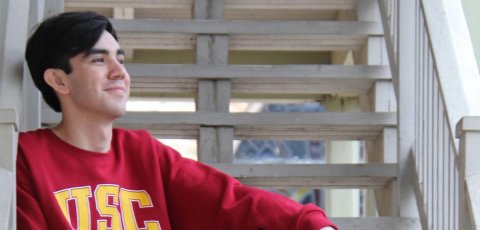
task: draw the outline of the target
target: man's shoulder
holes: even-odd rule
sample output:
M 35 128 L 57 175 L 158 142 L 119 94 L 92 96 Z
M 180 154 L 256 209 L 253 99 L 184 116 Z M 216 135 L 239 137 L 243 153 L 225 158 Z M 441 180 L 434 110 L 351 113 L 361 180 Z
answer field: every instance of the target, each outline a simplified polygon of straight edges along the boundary
M 43 129 L 31 130 L 33 131 L 20 132 L 19 135 L 19 144 L 21 144 L 27 142 L 37 142 L 42 140 L 49 139 L 52 131 L 50 129 L 46 129 L 42 128 Z

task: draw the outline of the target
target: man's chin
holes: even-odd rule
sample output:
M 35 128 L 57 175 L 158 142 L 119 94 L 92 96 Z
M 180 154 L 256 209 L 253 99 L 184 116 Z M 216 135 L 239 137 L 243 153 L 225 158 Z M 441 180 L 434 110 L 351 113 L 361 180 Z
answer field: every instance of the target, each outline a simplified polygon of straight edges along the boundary
M 124 109 L 122 110 L 116 111 L 112 113 L 112 119 L 115 120 L 122 117 L 126 114 L 126 110 Z

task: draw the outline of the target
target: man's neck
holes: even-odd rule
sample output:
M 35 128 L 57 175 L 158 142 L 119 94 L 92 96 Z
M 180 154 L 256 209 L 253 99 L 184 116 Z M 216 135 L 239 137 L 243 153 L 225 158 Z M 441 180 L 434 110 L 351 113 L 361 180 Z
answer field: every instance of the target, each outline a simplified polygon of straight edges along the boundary
M 51 129 L 59 138 L 68 143 L 78 148 L 90 151 L 97 152 L 105 153 L 110 150 L 112 135 L 112 122 L 102 122 L 98 121 L 93 122 L 86 119 L 77 119 L 74 121 L 69 120 L 63 117 L 61 123 L 57 126 Z

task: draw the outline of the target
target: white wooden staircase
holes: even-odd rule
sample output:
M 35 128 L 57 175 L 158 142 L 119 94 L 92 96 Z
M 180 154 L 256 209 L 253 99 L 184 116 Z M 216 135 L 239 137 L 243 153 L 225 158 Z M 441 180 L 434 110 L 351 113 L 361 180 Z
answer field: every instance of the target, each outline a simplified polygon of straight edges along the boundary
M 324 188 L 369 189 L 375 192 L 376 216 L 332 219 L 342 229 L 434 229 L 429 225 L 417 192 L 416 200 L 405 200 L 405 196 L 415 196 L 414 176 L 404 172 L 413 168 L 402 151 L 397 122 L 405 116 L 396 109 L 402 107 L 397 100 L 402 84 L 395 76 L 400 71 L 395 49 L 387 50 L 397 41 L 390 35 L 391 15 L 384 11 L 386 1 L 368 0 L 175 0 L 46 0 L 45 12 L 93 10 L 112 18 L 122 46 L 129 53 L 127 67 L 132 79 L 132 97 L 167 100 L 180 98 L 194 100 L 196 104 L 196 112 L 130 112 L 116 122 L 116 126 L 137 129 L 146 129 L 159 138 L 198 139 L 198 159 L 228 173 L 249 185 L 273 188 Z M 233 140 L 258 140 L 292 140 L 361 141 L 366 145 L 367 161 L 350 164 L 310 164 L 298 163 L 274 164 L 235 164 L 233 149 Z M 238 101 L 316 101 L 322 103 L 332 98 L 345 98 L 357 100 L 360 110 L 355 112 L 329 111 L 317 113 L 230 113 L 230 103 Z M 38 114 L 43 125 L 52 125 L 59 121 L 59 115 L 44 107 Z M 415 207 L 412 212 L 404 207 Z
M 158 138 L 175 138 L 198 139 L 199 159 L 236 177 L 247 184 L 263 187 L 288 188 L 306 187 L 317 188 L 364 188 L 377 190 L 379 217 L 334 219 L 342 229 L 419 229 L 419 221 L 414 218 L 402 218 L 397 216 L 396 188 L 398 169 L 396 162 L 396 104 L 383 36 L 383 29 L 376 1 L 337 0 L 275 1 L 143 1 L 97 1 L 67 0 L 64 4 L 66 11 L 91 9 L 102 12 L 111 17 L 119 35 L 120 43 L 133 54 L 127 67 L 132 77 L 132 94 L 139 97 L 178 98 L 195 98 L 197 113 L 130 112 L 116 123 L 122 127 L 147 129 Z M 349 164 L 235 164 L 233 158 L 233 140 L 246 140 L 250 139 L 283 140 L 359 140 L 366 141 L 369 161 L 365 163 Z M 362 112 L 325 112 L 317 114 L 297 113 L 229 113 L 230 101 L 255 100 L 323 100 L 329 97 L 356 97 L 361 104 Z M 292 56 L 282 63 L 274 64 L 238 59 L 236 55 L 262 55 L 268 58 L 269 53 L 289 52 Z M 295 53 L 317 53 L 317 60 L 295 61 Z M 162 52 L 171 53 L 163 59 L 147 60 L 146 52 L 160 56 Z M 58 117 L 46 115 L 43 122 L 54 123 Z M 188 56 L 180 62 L 173 60 L 176 55 Z

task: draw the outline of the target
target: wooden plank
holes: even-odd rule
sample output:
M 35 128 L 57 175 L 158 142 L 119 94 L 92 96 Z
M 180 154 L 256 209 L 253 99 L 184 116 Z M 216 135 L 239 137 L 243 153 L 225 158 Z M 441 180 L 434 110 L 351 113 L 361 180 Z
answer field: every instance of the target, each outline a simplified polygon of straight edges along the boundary
M 386 127 L 383 131 L 379 139 L 372 142 L 367 142 L 366 146 L 369 162 L 390 163 L 397 163 L 397 141 L 396 136 L 397 130 L 393 127 Z M 393 91 L 392 80 L 381 80 L 374 83 L 368 95 L 369 101 L 363 105 L 364 110 L 380 112 L 394 112 L 397 108 L 395 95 Z M 369 36 L 362 51 L 357 54 L 357 58 L 358 62 L 368 65 L 385 65 L 388 61 L 386 51 L 385 42 L 383 36 Z M 392 181 L 385 189 L 375 190 L 375 194 L 378 216 L 394 216 L 398 215 L 398 185 L 397 181 Z M 365 0 L 358 3 L 357 11 L 357 19 L 364 21 L 381 21 L 378 3 L 376 0 Z
M 143 124 L 169 124 L 173 123 L 182 124 L 196 124 L 204 126 L 255 126 L 260 127 L 264 126 L 295 127 L 303 126 L 310 127 L 335 127 L 340 126 L 341 128 L 350 127 L 349 129 L 356 127 L 368 127 L 375 130 L 388 126 L 396 126 L 396 113 L 341 112 L 303 113 L 232 113 L 210 112 L 182 113 L 169 112 L 159 113 L 129 112 L 127 115 L 119 119 L 119 122 Z
M 340 65 L 210 65 L 184 64 L 126 64 L 127 68 L 130 74 L 133 78 L 145 77 L 152 78 L 171 78 L 176 79 L 181 78 L 220 79 L 234 79 L 238 78 L 243 79 L 282 79 L 282 81 L 289 78 L 298 79 L 299 82 L 309 79 L 325 78 L 344 79 L 391 79 L 391 75 L 388 66 L 380 65 L 373 65 L 369 66 L 365 65 L 348 66 Z
M 236 51 L 261 50 L 268 51 L 275 51 L 279 50 L 288 51 L 321 51 L 352 50 L 360 50 L 365 43 L 365 35 L 343 34 L 335 34 L 331 35 L 327 34 L 278 34 L 274 35 L 264 34 L 230 34 L 229 50 Z M 195 49 L 195 34 L 178 32 L 174 33 L 135 32 L 125 32 L 120 31 L 118 34 L 120 43 L 124 48 L 145 49 L 187 50 Z
M 18 127 L 18 118 L 14 109 L 12 109 L 0 108 L 0 124 L 11 124 L 15 126 L 16 127 Z
M 23 67 L 22 94 L 22 101 L 21 116 L 20 120 L 22 120 L 20 130 L 32 130 L 40 128 L 41 120 L 40 122 L 41 106 L 41 102 L 42 98 L 40 92 L 36 87 L 31 76 L 26 62 L 24 62 Z M 34 28 L 42 19 L 46 10 L 44 10 L 45 2 L 34 1 L 30 1 L 29 12 L 29 17 L 28 28 Z
M 212 112 L 180 113 L 171 112 L 162 113 L 130 112 L 115 123 L 115 126 L 136 129 L 147 129 L 163 138 L 179 138 L 194 139 L 198 137 L 198 128 L 203 127 L 235 127 L 234 138 L 239 139 L 261 139 L 292 140 L 313 140 L 324 139 L 347 140 L 376 140 L 384 127 L 396 126 L 396 113 L 390 113 L 267 113 L 236 113 L 232 114 Z M 60 115 L 45 109 L 43 109 L 43 124 L 56 124 L 60 119 Z
M 177 96 L 182 93 L 185 97 L 196 93 L 198 80 L 203 79 L 231 79 L 233 98 L 251 98 L 255 93 L 257 98 L 271 93 L 280 98 L 288 97 L 288 94 L 296 96 L 309 94 L 316 98 L 319 94 L 340 93 L 349 93 L 356 94 L 365 93 L 372 88 L 375 80 L 384 79 L 390 79 L 390 73 L 387 66 L 354 66 L 332 65 L 250 65 L 169 65 L 144 64 L 129 64 L 127 67 L 132 77 L 132 94 L 137 95 L 145 93 L 155 94 L 161 96 Z
M 371 229 L 380 230 L 418 230 L 422 229 L 418 219 L 414 218 L 388 217 L 370 217 L 348 218 L 340 218 L 330 218 L 331 221 L 336 224 L 340 229 L 345 230 L 373 230 Z
M 237 178 L 243 183 L 253 186 L 258 186 L 272 188 L 280 188 L 323 187 L 347 188 L 351 187 L 374 188 L 383 187 L 396 177 L 396 164 L 232 164 L 209 164 L 214 167 Z
M 0 9 L 2 13 L 0 17 L 0 43 L 1 56 L 0 59 L 0 108 L 14 108 L 20 111 L 22 104 L 22 83 L 24 58 L 28 27 L 29 17 L 24 13 L 29 11 L 29 7 L 30 1 L 19 1 L 9 0 L 2 4 L 3 9 Z
M 136 1 L 130 0 L 65 0 L 64 3 L 66 8 L 70 8 L 74 7 L 77 8 L 81 7 L 82 8 L 91 8 L 89 7 L 98 8 L 107 8 L 120 7 L 143 8 L 168 8 L 166 9 L 175 8 L 188 8 L 192 7 L 193 0 L 134 0 Z
M 113 10 L 113 18 L 120 19 L 134 19 L 135 17 L 135 12 L 134 8 L 124 7 L 115 7 Z M 132 60 L 134 56 L 134 50 L 130 48 L 124 47 L 123 48 L 125 52 L 125 59 L 128 60 Z
M 246 20 L 226 20 L 214 19 L 204 20 L 200 19 L 194 20 L 186 20 L 174 19 L 170 20 L 154 19 L 137 19 L 133 20 L 115 19 L 111 19 L 112 23 L 118 32 L 146 32 L 169 33 L 206 34 L 309 34 L 352 35 L 383 35 L 382 23 L 374 22 L 338 21 L 272 21 L 264 20 L 260 21 Z
M 478 225 L 480 225 L 480 221 L 479 204 L 475 202 L 478 201 L 478 189 L 480 186 L 479 178 L 480 180 L 480 170 L 476 164 L 480 159 L 478 154 L 478 150 L 480 147 L 480 116 L 465 116 L 456 124 L 456 136 L 460 138 L 458 161 L 459 180 L 458 184 L 459 200 L 459 211 L 458 213 L 460 221 L 460 228 L 468 228 L 477 229 Z
M 17 135 L 18 119 L 13 109 L 4 109 L 0 108 L 0 178 L 2 178 L 0 181 L 0 206 L 2 207 L 0 210 L 0 226 L 2 226 L 6 229 L 15 229 L 16 221 L 16 213 L 15 209 L 16 197 L 15 189 L 16 185 L 16 168 L 15 161 L 16 163 Z
M 118 32 L 118 36 L 120 45 L 124 48 L 141 49 L 149 49 L 172 50 L 191 50 L 195 48 L 195 41 L 196 35 L 192 34 L 180 33 L 163 33 L 143 32 L 139 33 L 135 32 Z
M 466 180 L 466 186 L 465 188 L 468 207 L 469 210 L 471 214 L 471 219 L 472 225 L 476 229 L 480 229 L 480 198 L 478 195 L 480 192 L 480 175 L 476 175 L 472 176 L 469 176 Z
M 146 125 L 155 124 L 162 125 L 173 124 L 190 125 L 213 126 L 232 126 L 245 127 L 252 126 L 261 127 L 268 126 L 283 127 L 281 128 L 289 127 L 293 128 L 300 127 L 336 128 L 341 131 L 345 129 L 352 130 L 358 129 L 361 130 L 380 130 L 384 127 L 391 127 L 396 126 L 396 113 L 380 112 L 376 113 L 368 112 L 333 112 L 311 113 L 235 113 L 209 112 L 198 112 L 194 113 L 184 112 L 128 112 L 126 115 L 118 120 L 117 124 L 127 124 L 129 123 L 141 125 Z M 60 116 L 56 113 L 54 114 L 47 109 L 43 109 L 43 123 L 52 124 L 59 121 Z
M 354 9 L 356 0 L 305 0 L 292 2 L 288 0 L 247 0 L 240 1 L 226 0 L 226 9 L 233 10 L 258 9 L 277 9 L 284 10 L 295 9 L 306 10 L 310 9 L 319 10 L 350 10 Z M 148 8 L 156 8 L 160 9 L 169 8 L 189 8 L 193 5 L 193 0 L 139 0 L 135 1 L 129 0 L 65 0 L 65 7 L 69 8 L 72 7 L 102 7 L 106 8 L 115 7 L 125 7 Z
M 299 1 L 279 0 L 244 0 L 240 1 L 230 0 L 226 0 L 226 9 L 236 9 L 240 10 L 251 9 L 266 9 L 273 10 L 271 9 L 289 10 L 293 9 L 306 10 L 350 10 L 355 8 L 355 2 L 358 0 L 303 0 Z
M 415 34 L 415 18 L 411 16 L 416 9 L 415 2 L 405 1 L 399 4 L 398 15 L 402 20 L 399 24 L 398 38 L 399 44 L 398 48 L 401 52 L 398 53 L 398 76 L 403 76 L 398 79 L 397 85 L 399 90 L 397 95 L 398 105 L 398 138 L 398 169 L 401 174 L 398 181 L 399 196 L 397 198 L 399 202 L 399 216 L 404 217 L 418 217 L 417 205 L 412 187 L 413 183 L 411 174 L 413 167 L 408 167 L 409 158 L 412 148 L 415 144 L 415 111 L 411 108 L 415 101 L 415 95 L 411 92 L 415 87 L 415 58 L 411 58 L 415 56 L 415 37 L 411 35 Z
M 233 127 L 217 127 L 201 126 L 198 139 L 199 153 L 199 160 L 203 162 L 214 162 L 231 163 L 233 160 L 233 142 L 234 132 Z M 228 112 L 229 110 L 231 91 L 231 84 L 230 80 L 223 80 L 203 79 L 198 81 L 198 87 L 196 101 L 196 106 L 198 111 L 207 111 Z M 227 35 L 206 35 L 202 34 L 197 36 L 196 49 L 196 58 L 197 64 L 205 66 L 216 65 L 226 65 L 228 62 L 228 53 L 229 39 Z M 224 0 L 194 0 L 194 15 L 195 19 L 224 19 Z
M 0 203 L 2 207 L 0 211 L 0 223 L 1 229 L 15 229 L 12 228 L 7 227 L 12 224 L 13 218 L 12 214 L 16 208 L 12 207 L 14 203 L 13 198 L 14 198 L 15 184 L 15 174 L 11 171 L 4 169 L 0 166 L 0 178 L 3 178 L 0 182 Z

